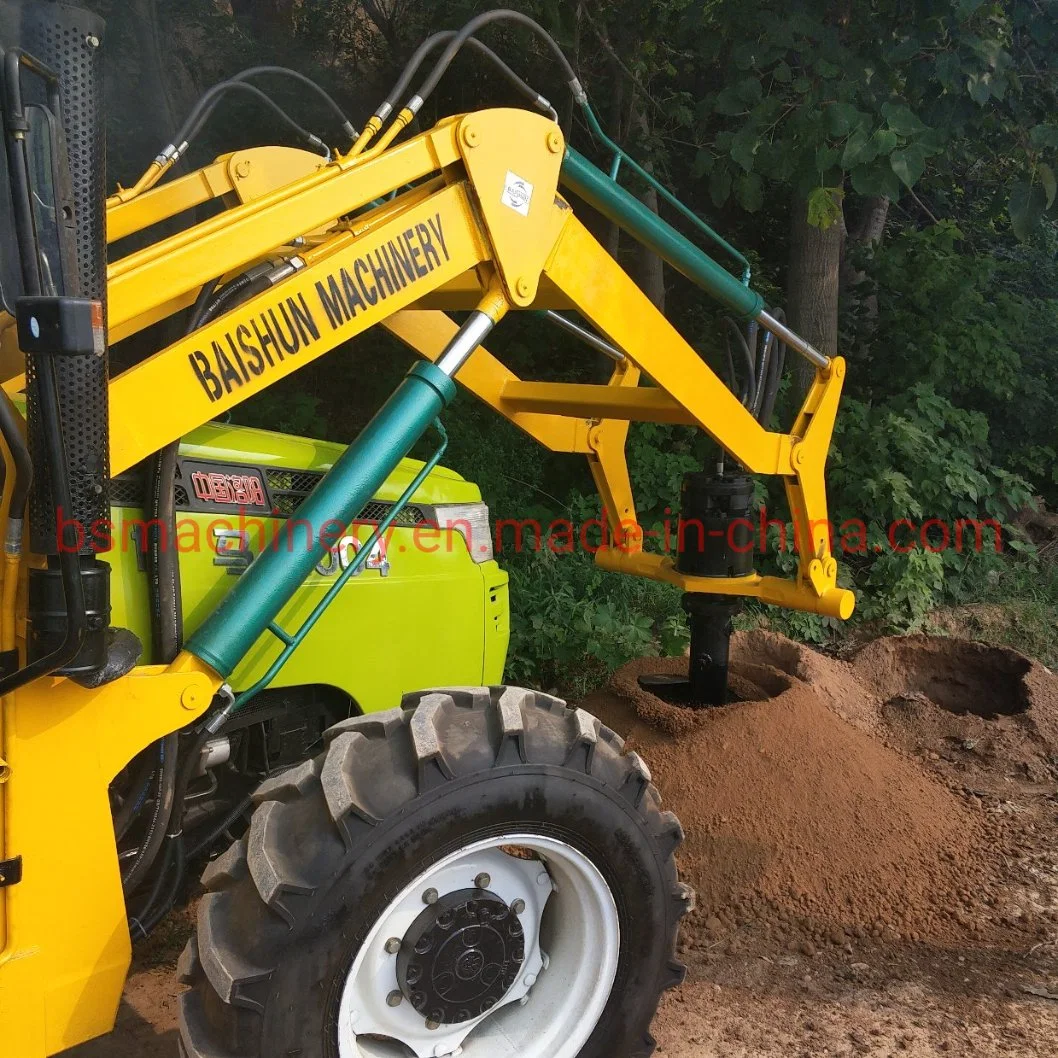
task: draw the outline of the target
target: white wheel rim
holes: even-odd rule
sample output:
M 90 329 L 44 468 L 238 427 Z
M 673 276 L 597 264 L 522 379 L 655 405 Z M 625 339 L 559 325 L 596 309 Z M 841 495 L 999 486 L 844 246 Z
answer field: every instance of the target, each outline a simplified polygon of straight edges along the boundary
M 584 854 L 557 839 L 527 834 L 506 834 L 461 848 L 420 875 L 386 908 L 360 948 L 346 979 L 339 1010 L 338 1045 L 340 1058 L 438 1058 L 449 1055 L 465 1058 L 577 1058 L 601 1017 L 616 980 L 620 946 L 619 918 L 612 893 L 598 869 Z M 423 894 L 435 889 L 440 896 L 469 887 L 483 872 L 491 877 L 488 888 L 512 907 L 519 899 L 527 905 L 519 917 L 525 936 L 525 958 L 515 983 L 492 1011 L 461 1025 L 444 1025 L 431 1029 L 407 1000 L 392 1008 L 386 999 L 398 989 L 395 954 L 387 950 L 387 940 L 402 938 L 425 907 Z M 523 859 L 501 851 L 508 845 L 531 851 L 537 859 Z

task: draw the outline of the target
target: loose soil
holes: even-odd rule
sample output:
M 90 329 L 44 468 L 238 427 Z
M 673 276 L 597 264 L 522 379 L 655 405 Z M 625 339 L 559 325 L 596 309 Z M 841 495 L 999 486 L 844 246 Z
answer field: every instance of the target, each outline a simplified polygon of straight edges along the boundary
M 580 703 L 621 734 L 651 767 L 657 785 L 687 831 L 680 869 L 699 897 L 681 935 L 681 956 L 689 966 L 688 982 L 664 1000 L 655 1028 L 660 1054 L 674 1058 L 739 1058 L 866 1054 L 1055 1056 L 1058 1041 L 1058 677 L 1017 652 L 939 636 L 875 639 L 849 660 L 832 659 L 768 632 L 738 634 L 733 645 L 733 690 L 740 701 L 721 708 L 694 711 L 669 705 L 639 688 L 638 675 L 685 668 L 683 659 L 642 659 L 620 669 L 609 685 Z M 167 971 L 189 926 L 186 912 L 171 919 L 130 980 L 117 1035 L 71 1052 L 79 1058 L 151 1058 L 174 1055 L 175 983 Z

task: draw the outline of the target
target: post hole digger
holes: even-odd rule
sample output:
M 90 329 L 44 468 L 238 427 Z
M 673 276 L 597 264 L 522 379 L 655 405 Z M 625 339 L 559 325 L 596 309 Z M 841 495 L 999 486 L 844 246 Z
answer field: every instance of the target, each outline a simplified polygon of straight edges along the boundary
M 654 1050 L 649 1028 L 660 993 L 682 979 L 673 944 L 691 896 L 676 878 L 680 823 L 662 808 L 645 764 L 594 718 L 540 692 L 496 685 L 418 691 L 398 673 L 398 700 L 368 702 L 344 717 L 291 690 L 276 753 L 258 710 L 300 664 L 306 683 L 340 685 L 346 656 L 368 648 L 350 624 L 327 624 L 391 527 L 422 506 L 445 509 L 442 416 L 459 383 L 551 450 L 586 455 L 611 526 L 601 566 L 679 584 L 693 625 L 689 685 L 672 691 L 697 704 L 723 700 L 731 601 L 745 597 L 846 618 L 853 596 L 839 587 L 826 526 L 824 470 L 844 369 L 790 331 L 753 290 L 619 186 L 617 169 L 637 167 L 613 146 L 609 176 L 567 143 L 550 105 L 475 37 L 493 21 L 515 22 L 544 41 L 597 138 L 603 138 L 581 84 L 559 47 L 525 15 L 497 10 L 425 43 L 358 136 L 339 108 L 336 143 L 277 113 L 308 147 L 240 150 L 184 177 L 169 171 L 228 93 L 260 103 L 273 70 L 251 71 L 212 90 L 137 183 L 104 199 L 99 81 L 107 35 L 98 18 L 63 4 L 0 4 L 5 123 L 3 292 L 8 376 L 0 411 L 5 463 L 0 772 L 0 1038 L 5 1056 L 48 1055 L 110 1030 L 130 958 L 130 933 L 144 933 L 173 902 L 197 853 L 221 837 L 247 805 L 237 799 L 190 844 L 191 818 L 215 792 L 217 762 L 260 753 L 250 828 L 207 867 L 196 933 L 182 959 L 181 1046 L 186 1056 L 641 1058 Z M 203 425 L 378 324 L 420 357 L 366 429 L 308 476 L 257 441 Z M 762 335 L 739 400 L 588 232 L 579 202 L 619 225 Z M 700 544 L 671 557 L 644 549 L 623 449 L 632 420 L 683 424 L 707 431 L 739 466 L 738 475 L 692 475 L 684 487 L 684 519 L 700 523 Z M 521 380 L 483 345 L 510 311 L 539 311 L 613 360 L 606 385 Z M 242 562 L 199 592 L 164 532 L 191 496 L 233 512 L 267 499 L 274 537 L 257 551 L 223 537 L 217 556 Z M 802 544 L 796 580 L 759 576 L 725 540 L 747 504 L 744 474 L 781 474 Z M 464 44 L 502 71 L 534 109 L 494 109 L 446 118 L 422 134 L 401 136 Z M 118 483 L 139 472 L 146 541 L 142 584 L 117 558 L 112 513 Z M 782 344 L 812 361 L 817 376 L 789 433 L 767 430 Z M 111 378 L 108 347 L 173 316 L 185 335 Z M 453 606 L 441 595 L 415 607 L 421 652 L 453 622 Z M 441 441 L 423 465 L 404 458 L 429 434 Z M 153 225 L 183 220 L 182 231 L 150 241 Z M 691 214 L 687 220 L 725 252 L 736 252 Z M 384 494 L 366 532 L 350 528 Z M 120 254 L 121 241 L 135 233 L 143 248 Z M 208 220 L 186 220 L 194 206 L 210 206 Z

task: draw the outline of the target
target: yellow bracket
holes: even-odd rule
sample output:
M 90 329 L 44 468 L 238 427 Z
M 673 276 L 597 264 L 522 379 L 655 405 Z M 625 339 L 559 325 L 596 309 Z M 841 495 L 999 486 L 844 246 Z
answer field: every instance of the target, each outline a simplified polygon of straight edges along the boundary
M 132 954 L 107 786 L 132 757 L 159 738 L 192 722 L 208 707 L 221 680 L 198 660 L 185 655 L 168 667 L 140 667 L 119 681 L 91 691 L 64 679 L 43 679 L 3 699 L 10 780 L 4 786 L 7 850 L 23 856 L 24 882 L 7 889 L 8 943 L 0 955 L 0 1032 L 4 1054 L 36 1057 L 55 1053 L 111 1029 Z M 56 798 L 58 779 L 71 796 Z

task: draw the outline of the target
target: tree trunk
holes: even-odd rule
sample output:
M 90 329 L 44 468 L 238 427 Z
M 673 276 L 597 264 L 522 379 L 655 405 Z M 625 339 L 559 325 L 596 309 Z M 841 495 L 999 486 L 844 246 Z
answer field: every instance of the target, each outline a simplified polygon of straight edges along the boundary
M 787 310 L 789 324 L 793 330 L 826 355 L 836 355 L 838 342 L 838 309 L 840 272 L 845 233 L 844 222 L 835 223 L 825 230 L 808 224 L 807 200 L 795 196 L 791 217 L 790 255 L 787 288 Z M 815 369 L 801 357 L 796 357 L 798 364 L 796 378 L 804 389 L 811 380 Z
M 855 267 L 852 259 L 853 251 L 873 246 L 881 242 L 884 234 L 890 204 L 890 200 L 884 196 L 872 196 L 866 200 L 854 224 L 849 228 L 847 245 L 842 260 L 840 285 L 842 297 L 857 297 L 854 288 L 865 279 L 865 273 Z M 877 297 L 872 295 L 865 300 L 864 305 L 868 317 L 872 318 L 877 315 Z
M 641 288 L 660 311 L 665 312 L 665 288 L 664 263 L 660 256 L 643 245 L 639 245 L 637 249 L 636 266 L 636 278 Z M 650 131 L 649 122 L 643 110 L 637 106 L 633 106 L 632 117 L 635 127 L 646 140 Z M 659 204 L 657 191 L 649 186 L 639 197 L 643 204 L 654 213 L 658 214 Z M 649 172 L 653 171 L 653 165 L 647 160 L 643 167 Z

